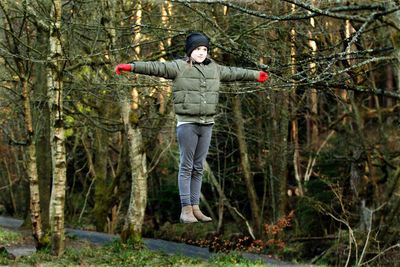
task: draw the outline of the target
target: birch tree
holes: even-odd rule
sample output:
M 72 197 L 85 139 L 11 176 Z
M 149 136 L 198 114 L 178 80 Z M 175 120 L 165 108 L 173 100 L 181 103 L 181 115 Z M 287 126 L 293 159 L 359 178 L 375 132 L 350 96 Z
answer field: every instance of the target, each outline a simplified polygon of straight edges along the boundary
M 36 242 L 36 247 L 40 248 L 46 245 L 44 239 L 44 232 L 42 224 L 39 183 L 39 177 L 37 168 L 38 164 L 36 145 L 36 136 L 33 123 L 32 98 L 33 91 L 29 65 L 26 64 L 21 57 L 13 57 L 13 64 L 8 59 L 6 62 L 8 66 L 15 65 L 9 69 L 14 71 L 14 75 L 18 76 L 20 91 L 20 95 L 22 102 L 22 114 L 24 119 L 25 137 L 24 145 L 26 156 L 26 174 L 28 178 L 30 195 L 29 199 L 30 221 L 34 238 Z M 29 26 L 27 21 L 19 23 L 12 18 L 14 15 L 9 6 L 9 2 L 3 2 L 0 6 L 5 16 L 3 21 L 5 38 L 5 42 L 9 50 L 17 54 L 25 54 L 25 51 L 21 51 L 21 45 L 29 45 L 29 40 L 31 36 L 29 32 L 25 31 Z M 24 39 L 15 37 L 18 35 L 17 32 L 24 32 Z M 17 10 L 16 11 L 26 15 L 26 8 Z M 20 30 L 16 28 L 19 24 Z
M 319 136 L 317 122 L 316 118 L 318 114 L 318 91 L 314 88 L 308 88 L 308 104 L 309 108 L 306 116 L 308 129 L 307 132 L 307 139 L 308 137 L 307 143 L 310 148 L 314 148 L 318 142 Z M 310 54 L 309 72 L 310 77 L 315 76 L 317 69 L 317 63 L 314 59 L 316 56 L 318 47 L 313 33 L 316 26 L 316 19 L 311 16 L 309 25 L 308 36 L 309 40 L 308 43 Z M 316 1 L 312 0 L 311 3 L 314 7 L 316 5 Z
M 147 165 L 146 154 L 143 145 L 142 131 L 139 127 L 138 122 L 131 118 L 135 118 L 135 111 L 138 107 L 139 100 L 136 88 L 131 88 L 128 94 L 122 91 L 119 93 L 120 99 L 120 103 L 121 116 L 124 127 L 124 133 L 126 137 L 128 145 L 128 149 L 129 161 L 131 169 L 131 184 L 129 204 L 127 213 L 122 231 L 121 236 L 124 241 L 131 240 L 137 242 L 141 240 L 142 234 L 142 228 L 147 201 Z M 110 40 L 109 40 L 111 47 L 116 47 L 117 41 L 117 37 L 115 29 L 117 26 L 113 18 L 116 13 L 114 6 L 110 1 L 105 0 L 102 2 L 105 11 L 110 19 L 106 26 Z M 134 10 L 135 14 L 132 16 L 135 20 L 130 22 L 134 25 L 140 25 L 142 18 L 142 8 L 141 1 L 134 3 L 129 1 L 123 6 L 130 10 Z M 140 30 L 133 33 L 132 43 L 138 43 L 141 39 L 141 35 Z M 135 60 L 140 53 L 140 48 L 138 45 L 135 49 L 136 56 L 134 58 Z
M 143 144 L 142 132 L 137 122 L 131 120 L 136 107 L 135 103 L 139 103 L 136 92 L 137 88 L 133 88 L 132 93 L 132 97 L 133 104 L 131 107 L 130 102 L 127 98 L 123 98 L 121 102 L 121 114 L 124 125 L 125 133 L 127 137 L 132 180 L 131 184 L 131 188 L 129 206 L 123 230 L 121 235 L 124 240 L 140 241 L 142 237 L 142 226 L 143 224 L 147 201 L 147 168 L 146 155 Z M 137 1 L 136 8 L 135 21 L 131 21 L 135 25 L 140 25 L 142 22 L 142 1 Z M 133 43 L 137 43 L 141 38 L 140 30 L 135 32 L 132 41 Z M 137 56 L 140 55 L 140 49 L 138 46 L 135 51 Z
M 296 91 L 297 87 L 294 81 L 291 90 L 291 95 L 292 101 L 290 101 L 291 115 L 291 139 L 293 150 L 293 166 L 295 178 L 299 192 L 300 197 L 304 195 L 303 182 L 302 175 L 301 160 L 299 138 L 299 128 L 297 116 L 295 116 L 297 109 L 296 104 L 294 100 L 296 97 Z M 297 57 L 296 44 L 296 38 L 297 34 L 296 29 L 294 26 L 290 29 L 289 39 L 290 45 L 290 59 L 289 63 L 291 67 L 290 70 L 290 76 L 294 77 L 297 71 L 296 68 Z M 293 14 L 296 10 L 296 7 L 293 3 L 290 6 L 290 10 Z
M 51 143 L 53 178 L 50 203 L 50 218 L 52 254 L 59 256 L 64 253 L 65 245 L 64 220 L 66 172 L 66 156 L 64 130 L 63 105 L 63 67 L 62 56 L 63 58 L 61 29 L 62 23 L 62 0 L 54 0 L 52 3 L 50 16 L 52 19 L 50 22 L 50 28 L 49 41 L 50 49 L 48 58 L 47 79 L 48 92 L 50 115 L 50 133 Z
M 34 138 L 32 120 L 32 114 L 30 106 L 31 104 L 29 94 L 30 96 L 29 85 L 24 81 L 23 88 L 24 109 L 25 117 L 25 126 L 27 130 L 28 137 L 27 152 L 27 172 L 29 180 L 30 196 L 30 210 L 33 235 L 35 239 L 37 248 L 40 248 L 47 244 L 43 241 L 44 233 L 42 226 L 41 210 L 40 203 L 39 176 L 38 178 L 37 164 L 36 149 Z

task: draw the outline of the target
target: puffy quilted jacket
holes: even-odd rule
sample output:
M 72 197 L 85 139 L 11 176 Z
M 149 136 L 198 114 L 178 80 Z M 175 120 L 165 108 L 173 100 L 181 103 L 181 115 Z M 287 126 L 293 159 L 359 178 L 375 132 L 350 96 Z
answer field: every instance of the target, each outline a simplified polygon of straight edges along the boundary
M 220 82 L 233 81 L 256 81 L 259 76 L 259 71 L 233 67 L 228 67 L 220 65 L 211 60 L 206 59 L 206 64 L 201 64 L 195 63 L 191 64 L 183 60 L 178 60 L 166 62 L 158 62 L 154 61 L 148 62 L 133 62 L 133 72 L 143 74 L 161 77 L 173 80 L 173 98 L 174 108 L 178 121 L 184 122 L 210 123 L 214 122 L 214 116 L 217 112 L 217 107 L 218 103 Z

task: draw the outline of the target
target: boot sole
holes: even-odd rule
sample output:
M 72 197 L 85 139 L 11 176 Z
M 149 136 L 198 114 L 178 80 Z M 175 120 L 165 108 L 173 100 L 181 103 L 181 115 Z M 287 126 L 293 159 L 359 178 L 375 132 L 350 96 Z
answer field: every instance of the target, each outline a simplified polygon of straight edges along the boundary
M 187 224 L 193 223 L 197 223 L 200 221 L 185 221 L 181 219 L 180 218 L 180 223 Z
M 212 223 L 212 220 L 208 220 L 210 221 L 200 221 L 198 222 L 207 223 Z

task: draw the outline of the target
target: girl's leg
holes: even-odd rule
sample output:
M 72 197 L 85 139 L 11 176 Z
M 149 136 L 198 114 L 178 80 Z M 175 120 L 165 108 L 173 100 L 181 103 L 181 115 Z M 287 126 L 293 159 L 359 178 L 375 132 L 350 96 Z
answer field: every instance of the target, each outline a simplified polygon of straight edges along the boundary
M 182 207 L 191 205 L 190 194 L 190 188 L 193 166 L 193 162 L 194 156 L 199 138 L 196 130 L 197 125 L 193 124 L 182 124 L 177 129 L 177 138 L 179 146 L 180 154 L 180 158 L 178 178 L 178 184 L 181 203 Z
M 198 125 L 198 139 L 197 146 L 194 153 L 193 160 L 193 165 L 192 178 L 190 186 L 190 197 L 191 205 L 199 205 L 200 195 L 202 182 L 202 178 L 204 170 L 204 165 L 209 148 L 212 134 L 212 125 Z

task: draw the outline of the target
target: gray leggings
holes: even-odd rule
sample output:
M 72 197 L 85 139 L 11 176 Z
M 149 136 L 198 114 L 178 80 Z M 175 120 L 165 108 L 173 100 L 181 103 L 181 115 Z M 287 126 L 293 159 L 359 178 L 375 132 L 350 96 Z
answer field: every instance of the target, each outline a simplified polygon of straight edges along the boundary
M 189 123 L 187 124 L 183 124 L 177 127 L 177 136 L 180 152 L 180 159 L 178 179 L 179 193 L 182 207 L 189 205 L 198 205 L 199 203 L 202 179 L 204 164 L 208 151 L 211 139 L 212 131 L 212 124 L 205 124 Z

